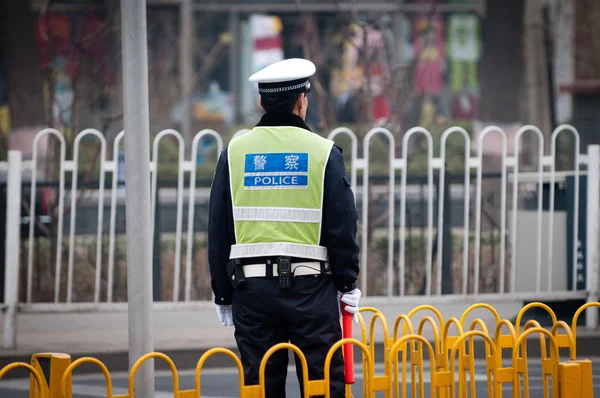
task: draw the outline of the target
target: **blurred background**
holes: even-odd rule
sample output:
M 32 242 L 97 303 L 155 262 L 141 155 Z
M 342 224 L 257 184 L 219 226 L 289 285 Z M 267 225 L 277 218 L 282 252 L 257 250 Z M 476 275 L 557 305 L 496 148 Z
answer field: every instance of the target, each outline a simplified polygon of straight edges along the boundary
M 477 136 L 487 125 L 501 126 L 507 137 L 507 156 L 515 156 L 514 137 L 519 128 L 529 123 L 541 128 L 544 154 L 550 154 L 552 130 L 566 122 L 579 129 L 581 153 L 600 139 L 600 2 L 596 0 L 218 0 L 147 0 L 151 136 L 171 127 L 182 134 L 185 159 L 191 159 L 193 136 L 202 129 L 215 129 L 226 144 L 236 131 L 252 127 L 261 117 L 257 89 L 247 81 L 249 76 L 272 62 L 293 57 L 305 57 L 317 64 L 307 119 L 314 132 L 326 136 L 337 127 L 348 127 L 358 136 L 358 155 L 362 157 L 364 136 L 372 127 L 386 127 L 395 137 L 393 152 L 398 159 L 406 148 L 408 165 L 406 260 L 409 292 L 423 293 L 428 248 L 427 139 L 415 135 L 403 149 L 403 135 L 414 126 L 426 127 L 433 136 L 433 156 L 439 156 L 441 134 L 450 126 L 462 126 L 469 133 L 472 153 L 483 152 L 481 282 L 469 281 L 469 292 L 477 282 L 484 292 L 498 291 L 502 254 L 500 236 L 509 232 L 501 226 L 500 168 L 503 160 L 501 140 L 490 135 L 479 149 Z M 76 134 L 89 127 L 99 130 L 106 138 L 106 158 L 118 162 L 119 184 L 115 226 L 118 237 L 114 251 L 109 254 L 109 195 L 102 224 L 101 297 L 107 295 L 107 257 L 115 257 L 114 300 L 125 300 L 124 156 L 112 147 L 123 125 L 120 5 L 118 0 L 1 0 L 0 5 L 0 160 L 5 160 L 8 148 L 22 151 L 25 160 L 32 160 L 35 135 L 45 127 L 53 127 L 63 135 L 66 160 L 73 159 Z M 217 146 L 213 137 L 200 138 L 195 156 L 197 196 L 194 218 L 183 217 L 182 231 L 192 222 L 196 242 L 192 253 L 176 247 L 177 191 L 180 169 L 178 141 L 170 135 L 159 142 L 155 223 L 156 301 L 173 295 L 173 267 L 180 267 L 193 254 L 192 299 L 210 299 L 205 247 L 208 189 L 217 157 Z M 55 295 L 58 213 L 64 212 L 64 234 L 69 233 L 70 201 L 66 198 L 64 209 L 57 210 L 61 169 L 61 142 L 44 135 L 38 142 L 36 205 L 40 216 L 35 229 L 36 250 L 28 255 L 29 219 L 23 220 L 22 300 L 27 291 L 25 263 L 33 256 L 33 301 L 48 301 Z M 75 238 L 73 301 L 87 301 L 93 296 L 97 244 L 96 240 L 100 151 L 97 138 L 87 135 L 78 144 L 77 216 Z M 448 190 L 445 235 L 458 234 L 443 261 L 458 272 L 453 276 L 444 271 L 444 279 L 450 281 L 449 292 L 460 292 L 462 284 L 462 229 L 474 232 L 474 202 L 470 205 L 468 224 L 463 223 L 463 196 L 476 197 L 463 186 L 465 140 L 458 134 L 447 140 L 446 166 Z M 379 136 L 370 146 L 371 201 L 369 211 L 369 272 L 384 276 L 390 237 L 386 234 L 389 217 L 387 197 L 389 143 Z M 535 134 L 524 134 L 518 152 L 521 173 L 537 169 L 538 144 Z M 557 138 L 556 170 L 573 170 L 574 138 L 562 134 Z M 520 186 L 519 208 L 536 208 L 536 190 Z M 70 247 L 65 236 L 63 246 L 60 300 L 66 298 L 66 270 Z M 371 294 L 386 294 L 385 278 L 369 278 Z M 348 171 L 352 160 L 347 137 L 340 136 Z M 399 201 L 395 202 L 394 228 L 398 228 Z M 362 190 L 357 186 L 357 204 L 361 212 Z M 70 192 L 70 173 L 67 169 L 66 192 Z M 29 201 L 29 187 L 24 187 L 24 202 Z M 360 186 L 363 170 L 355 171 Z M 398 239 L 393 238 L 394 252 L 398 250 Z
M 273 0 L 148 0 L 148 28 L 151 122 L 153 133 L 165 128 L 177 128 L 188 138 L 201 128 L 215 128 L 221 133 L 253 125 L 260 115 L 255 88 L 247 82 L 248 76 L 271 62 L 292 57 L 307 57 L 317 64 L 317 71 L 308 120 L 319 132 L 341 125 L 355 126 L 358 130 L 374 125 L 386 126 L 398 134 L 417 124 L 429 128 L 442 124 L 531 123 L 548 132 L 558 123 L 571 122 L 578 128 L 599 126 L 591 112 L 598 107 L 596 92 L 600 68 L 598 18 L 600 5 L 594 0 L 318 0 L 277 1 Z M 3 148 L 20 145 L 28 131 L 49 125 L 65 131 L 67 135 L 92 125 L 112 137 L 122 129 L 120 3 L 112 0 L 2 0 L 0 19 L 0 99 Z M 583 144 L 594 141 L 593 133 L 587 132 Z M 189 97 L 189 112 L 184 106 Z

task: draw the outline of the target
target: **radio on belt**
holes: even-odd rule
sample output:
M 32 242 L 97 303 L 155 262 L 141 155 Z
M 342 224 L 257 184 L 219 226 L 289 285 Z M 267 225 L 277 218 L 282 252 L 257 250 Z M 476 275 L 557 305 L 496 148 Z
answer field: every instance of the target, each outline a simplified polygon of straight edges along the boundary
M 288 257 L 279 257 L 277 260 L 277 267 L 279 286 L 282 289 L 287 289 L 291 288 L 293 275 L 291 267 L 291 259 Z

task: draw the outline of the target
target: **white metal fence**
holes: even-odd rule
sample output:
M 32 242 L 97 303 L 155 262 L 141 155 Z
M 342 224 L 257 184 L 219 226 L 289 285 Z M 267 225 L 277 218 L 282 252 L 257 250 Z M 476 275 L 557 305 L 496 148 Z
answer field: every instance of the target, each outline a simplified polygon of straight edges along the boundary
M 368 288 L 370 261 L 368 246 L 370 186 L 369 173 L 371 142 L 377 134 L 383 136 L 388 146 L 387 199 L 387 229 L 384 233 L 387 244 L 385 265 L 385 296 L 418 301 L 479 299 L 536 300 L 579 297 L 594 301 L 597 289 L 600 182 L 600 146 L 591 146 L 582 154 L 579 147 L 579 134 L 572 126 L 562 125 L 551 134 L 550 155 L 544 155 L 544 135 L 535 126 L 523 126 L 514 137 L 514 155 L 507 155 L 507 134 L 498 127 L 489 127 L 478 134 L 476 154 L 471 153 L 472 137 L 461 127 L 448 128 L 441 136 L 439 157 L 434 156 L 432 133 L 416 126 L 405 133 L 402 140 L 402 156 L 396 157 L 395 135 L 383 128 L 373 128 L 362 139 L 362 154 L 359 158 L 359 137 L 347 128 L 337 128 L 329 134 L 329 139 L 338 140 L 343 134 L 350 138 L 350 164 L 346 165 L 360 210 L 359 242 L 361 246 L 361 268 L 360 285 L 365 296 L 373 296 Z M 124 132 L 119 133 L 113 143 L 112 159 L 107 159 L 107 142 L 102 132 L 92 129 L 82 130 L 74 139 L 72 160 L 68 160 L 66 139 L 55 129 L 46 129 L 39 132 L 33 143 L 33 158 L 31 162 L 22 162 L 20 153 L 11 151 L 7 165 L 3 165 L 8 171 L 8 183 L 5 308 L 8 312 L 6 328 L 14 328 L 14 317 L 18 311 L 69 311 L 81 309 L 96 310 L 126 308 L 114 301 L 115 248 L 119 169 L 119 156 Z M 20 265 L 20 242 L 21 182 L 24 169 L 31 169 L 31 181 L 22 187 L 30 187 L 29 208 L 35 212 L 40 138 L 51 135 L 60 142 L 60 163 L 58 183 L 58 208 L 53 301 L 36 302 L 33 297 L 35 222 L 29 222 L 28 248 L 24 269 Z M 194 225 L 195 209 L 199 191 L 196 187 L 196 163 L 199 142 L 204 137 L 213 137 L 219 154 L 224 145 L 222 137 L 213 130 L 202 130 L 193 139 L 190 159 L 185 160 L 185 143 L 179 132 L 169 129 L 161 132 L 154 138 L 151 158 L 152 218 L 155 214 L 159 150 L 160 141 L 170 135 L 178 142 L 178 170 L 175 197 L 176 209 L 172 301 L 180 305 L 194 301 L 191 297 L 193 275 Z M 91 302 L 75 302 L 73 298 L 74 274 L 79 271 L 75 257 L 75 243 L 78 196 L 78 172 L 81 140 L 87 137 L 94 137 L 100 142 L 99 179 L 97 191 L 97 226 L 95 240 L 94 294 Z M 433 256 L 435 244 L 438 253 L 442 252 L 444 241 L 443 227 L 444 213 L 444 180 L 446 176 L 446 145 L 449 137 L 456 133 L 464 138 L 464 159 L 462 237 L 462 258 L 459 262 L 460 285 L 459 294 L 442 295 L 442 255 Z M 427 142 L 426 233 L 425 261 L 419 265 L 425 278 L 424 296 L 407 294 L 407 246 L 408 143 L 420 134 Z M 565 179 L 567 175 L 575 176 L 575 202 L 572 246 L 578 247 L 578 214 L 584 210 L 587 219 L 585 264 L 586 288 L 577 287 L 578 250 L 572 252 L 573 273 L 571 286 L 565 289 L 553 290 L 553 251 L 555 183 Z M 482 237 L 482 179 L 484 160 L 482 144 L 488 134 L 499 134 L 502 139 L 502 151 L 500 173 L 499 261 L 494 266 L 498 275 L 496 291 L 480 292 Z M 507 262 L 506 253 L 520 237 L 517 225 L 520 178 L 530 181 L 533 174 L 537 192 L 542 193 L 544 180 L 550 182 L 549 222 L 546 254 L 543 249 L 543 197 L 537 194 L 535 250 L 535 263 L 520 263 L 513 249 Z M 533 173 L 520 174 L 518 157 L 522 136 L 527 133 L 533 134 L 538 147 L 537 168 Z M 569 172 L 555 171 L 557 137 L 562 131 L 573 136 L 574 169 Z M 64 234 L 65 201 L 69 204 L 66 298 L 61 302 L 62 251 Z M 535 287 L 525 291 L 515 289 L 517 267 L 535 267 Z M 108 254 L 103 256 L 104 220 L 106 216 L 104 184 L 106 178 L 112 178 L 109 201 Z M 579 209 L 579 175 L 587 175 L 587 207 Z M 187 210 L 186 252 L 182 257 L 183 222 Z M 26 279 L 24 299 L 19 301 L 19 274 Z M 105 299 L 101 293 L 101 277 L 105 266 L 107 271 Z M 512 180 L 512 202 L 508 203 L 507 187 Z M 64 184 L 70 172 L 71 188 L 69 196 Z M 183 300 L 179 300 L 182 266 L 183 270 Z M 434 170 L 439 172 L 439 188 L 435 189 Z M 590 311 L 588 324 L 596 324 L 595 315 Z M 362 185 L 357 185 L 358 173 L 362 171 Z M 507 289 L 504 275 L 511 270 Z M 471 172 L 476 174 L 474 188 L 471 180 Z M 398 198 L 400 203 L 399 214 L 395 214 Z M 434 204 L 438 194 L 437 219 Z M 474 216 L 474 231 L 469 227 Z M 189 179 L 189 187 L 185 188 L 185 179 Z M 400 172 L 400 185 L 395 181 Z M 208 273 L 199 277 L 210 279 Z M 399 249 L 393 246 L 399 239 Z M 469 289 L 469 277 L 473 282 Z

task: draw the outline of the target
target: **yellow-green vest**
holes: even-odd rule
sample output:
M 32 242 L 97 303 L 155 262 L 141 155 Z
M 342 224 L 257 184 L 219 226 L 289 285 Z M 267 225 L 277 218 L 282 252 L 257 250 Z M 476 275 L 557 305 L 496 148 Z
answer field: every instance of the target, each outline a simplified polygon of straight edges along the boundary
M 305 129 L 285 126 L 287 127 L 257 127 L 231 141 L 228 148 L 228 162 L 236 244 L 231 247 L 230 259 L 266 256 L 285 256 L 305 258 L 328 261 L 327 249 L 319 245 L 321 230 L 324 180 L 325 170 L 333 144 L 331 140 L 325 139 Z

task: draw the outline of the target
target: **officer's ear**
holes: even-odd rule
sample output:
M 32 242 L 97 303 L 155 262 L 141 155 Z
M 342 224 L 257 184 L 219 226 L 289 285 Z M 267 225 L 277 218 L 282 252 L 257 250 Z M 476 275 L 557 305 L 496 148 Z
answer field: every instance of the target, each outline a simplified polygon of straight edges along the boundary
M 305 98 L 306 98 L 306 94 L 301 92 L 296 101 L 296 105 L 299 110 L 306 108 L 304 104 Z

